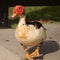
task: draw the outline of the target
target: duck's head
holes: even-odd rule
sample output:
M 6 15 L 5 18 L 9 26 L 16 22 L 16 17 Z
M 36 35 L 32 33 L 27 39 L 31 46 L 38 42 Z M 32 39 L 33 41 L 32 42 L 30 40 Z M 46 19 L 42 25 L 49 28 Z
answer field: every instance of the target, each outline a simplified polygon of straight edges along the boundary
M 19 5 L 15 6 L 13 11 L 12 18 L 15 18 L 16 16 L 20 16 L 24 14 L 25 12 L 25 10 L 23 6 Z

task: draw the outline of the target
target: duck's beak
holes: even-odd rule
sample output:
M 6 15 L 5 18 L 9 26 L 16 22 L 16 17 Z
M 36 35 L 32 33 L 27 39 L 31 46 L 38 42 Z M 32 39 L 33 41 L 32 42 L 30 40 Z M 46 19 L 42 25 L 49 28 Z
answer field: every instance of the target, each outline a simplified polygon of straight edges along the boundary
M 13 19 L 18 15 L 14 14 L 10 17 Z

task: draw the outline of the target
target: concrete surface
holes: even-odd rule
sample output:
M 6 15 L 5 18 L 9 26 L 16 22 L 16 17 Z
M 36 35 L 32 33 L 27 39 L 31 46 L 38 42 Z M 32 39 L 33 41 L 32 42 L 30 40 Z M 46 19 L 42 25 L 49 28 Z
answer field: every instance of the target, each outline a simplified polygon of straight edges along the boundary
M 24 49 L 23 48 L 17 40 L 16 41 L 15 34 L 15 29 L 0 29 L 0 60 L 23 60 L 24 56 Z M 44 25 L 47 29 L 47 38 L 45 42 L 44 42 L 40 51 L 41 54 L 43 54 L 43 56 L 41 56 L 35 59 L 36 60 L 60 60 L 60 46 L 59 48 L 60 42 L 60 24 L 44 24 Z

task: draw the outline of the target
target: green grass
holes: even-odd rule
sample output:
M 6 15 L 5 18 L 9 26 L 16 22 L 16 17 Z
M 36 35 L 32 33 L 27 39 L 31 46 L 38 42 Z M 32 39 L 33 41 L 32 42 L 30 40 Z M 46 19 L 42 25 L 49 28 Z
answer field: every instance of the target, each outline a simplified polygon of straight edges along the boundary
M 26 5 L 25 9 L 27 17 L 27 20 L 40 20 L 41 18 L 43 19 L 47 19 L 58 20 L 56 21 L 60 20 L 60 6 L 29 6 L 31 7 L 27 6 Z M 8 16 L 9 14 L 8 18 L 10 18 L 12 14 L 13 10 L 13 7 L 10 7 L 9 10 Z
M 31 12 L 37 11 L 42 9 L 48 6 L 26 6 L 25 9 L 26 14 L 29 14 Z M 9 7 L 8 13 L 9 11 L 8 15 L 8 18 L 10 18 L 13 12 L 13 7 Z
M 46 19 L 50 19 L 52 21 L 56 22 L 60 22 L 60 6 L 25 6 L 25 8 L 27 19 L 25 20 L 35 20 Z M 13 7 L 10 7 L 9 9 L 8 18 L 10 18 L 13 12 Z M 11 26 L 15 27 L 16 26 L 15 25 L 18 23 L 14 22 L 13 23 Z M 18 20 L 19 16 L 17 19 L 14 20 Z M 14 26 L 13 26 L 13 25 L 14 25 Z

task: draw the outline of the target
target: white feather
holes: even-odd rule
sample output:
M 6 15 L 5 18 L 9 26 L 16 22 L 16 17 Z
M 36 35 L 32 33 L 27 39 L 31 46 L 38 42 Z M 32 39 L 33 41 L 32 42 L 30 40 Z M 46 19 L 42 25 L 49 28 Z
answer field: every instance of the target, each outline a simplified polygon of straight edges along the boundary
M 24 18 L 22 21 L 22 18 L 18 25 L 18 28 L 16 30 L 16 34 L 15 34 L 18 41 L 24 45 L 27 46 L 33 46 L 37 45 L 42 42 L 46 39 L 46 29 L 45 31 L 44 27 L 42 27 L 38 29 L 35 29 L 37 28 L 33 25 L 28 25 L 28 27 L 25 23 L 25 22 Z M 23 34 L 22 33 L 21 31 L 18 31 L 18 29 L 23 29 L 23 32 L 27 33 L 26 34 L 26 38 L 23 38 L 19 37 Z M 28 30 L 29 31 L 26 31 L 24 30 Z M 17 34 L 18 32 L 18 36 Z M 24 24 L 26 25 L 23 25 Z M 23 27 L 24 28 L 22 28 L 22 27 Z M 26 26 L 26 29 L 25 28 Z

